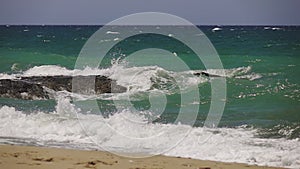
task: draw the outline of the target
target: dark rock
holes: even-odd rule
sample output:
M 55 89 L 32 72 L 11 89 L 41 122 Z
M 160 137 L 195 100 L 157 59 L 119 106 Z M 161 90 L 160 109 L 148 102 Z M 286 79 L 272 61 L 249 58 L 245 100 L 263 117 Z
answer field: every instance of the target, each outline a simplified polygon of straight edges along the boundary
M 212 74 L 210 74 L 206 72 L 203 71 L 201 72 L 192 73 L 197 76 L 198 76 L 202 75 L 208 77 L 221 77 L 223 76 Z
M 22 77 L 19 79 L 0 79 L 0 96 L 3 97 L 15 98 L 28 99 L 36 99 L 34 98 L 49 99 L 51 94 L 44 88 L 50 89 L 54 91 L 61 91 L 65 90 L 71 92 L 82 94 L 87 94 L 87 95 L 91 94 L 114 93 L 119 93 L 126 92 L 127 89 L 125 87 L 117 85 L 115 80 L 109 79 L 108 77 L 97 75 L 91 76 L 44 76 Z
M 0 80 L 0 96 L 3 97 L 13 98 L 30 99 L 40 98 L 43 99 L 48 99 L 49 97 L 47 93 L 46 93 L 41 85 L 29 83 L 24 81 L 7 79 L 4 79 Z

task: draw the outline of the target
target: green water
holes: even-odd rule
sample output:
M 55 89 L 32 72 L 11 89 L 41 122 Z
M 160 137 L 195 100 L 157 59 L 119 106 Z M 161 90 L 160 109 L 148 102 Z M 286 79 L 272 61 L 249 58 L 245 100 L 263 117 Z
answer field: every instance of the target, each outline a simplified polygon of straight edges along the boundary
M 200 26 L 199 28 L 205 33 L 215 47 L 226 70 L 251 67 L 247 73 L 241 74 L 242 78 L 227 78 L 227 93 L 226 106 L 219 126 L 233 127 L 245 125 L 261 128 L 261 137 L 277 137 L 300 138 L 300 87 L 300 27 L 280 27 L 281 29 L 275 30 L 252 26 L 248 27 L 234 26 L 222 27 L 221 31 L 212 32 L 212 26 Z M 91 35 L 101 27 L 98 26 L 0 26 L 0 74 L 14 74 L 21 73 L 35 66 L 48 65 L 57 65 L 69 69 L 73 69 L 78 55 L 82 47 Z M 189 63 L 194 70 L 205 69 L 201 62 L 192 59 L 195 54 L 186 47 L 179 44 L 168 37 L 162 37 L 151 35 L 139 35 L 120 43 L 108 53 L 108 60 L 101 66 L 109 68 L 112 57 L 118 58 L 123 54 L 128 54 L 141 48 L 150 48 L 159 47 L 165 49 L 172 49 Z M 56 104 L 54 100 L 46 101 L 30 101 L 0 98 L 0 106 L 7 105 L 28 112 L 39 110 L 50 112 L 54 110 Z M 208 81 L 198 87 L 201 94 L 201 102 L 195 126 L 202 126 L 210 105 L 210 85 Z M 168 104 L 164 113 L 156 122 L 169 123 L 174 121 L 178 112 L 180 96 L 178 92 L 168 95 Z M 147 98 L 131 101 L 137 109 L 144 110 L 149 109 L 149 102 Z M 109 114 L 114 112 L 114 107 L 106 101 L 99 99 L 98 104 Z M 282 129 L 294 130 L 291 135 L 282 135 L 275 131 Z

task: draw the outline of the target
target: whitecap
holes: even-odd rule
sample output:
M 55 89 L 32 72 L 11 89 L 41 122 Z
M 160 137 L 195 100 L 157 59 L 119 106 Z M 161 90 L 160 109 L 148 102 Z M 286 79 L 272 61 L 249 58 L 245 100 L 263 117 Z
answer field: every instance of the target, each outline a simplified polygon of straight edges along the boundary
M 119 32 L 109 31 L 107 31 L 106 34 L 121 34 Z
M 223 29 L 219 27 L 216 27 L 212 29 L 212 32 L 221 31 Z

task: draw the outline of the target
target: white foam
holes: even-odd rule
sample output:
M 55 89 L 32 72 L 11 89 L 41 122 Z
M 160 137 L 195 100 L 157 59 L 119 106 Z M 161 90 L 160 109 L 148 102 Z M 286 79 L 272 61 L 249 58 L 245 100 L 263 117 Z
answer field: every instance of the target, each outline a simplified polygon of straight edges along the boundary
M 238 75 L 242 75 L 246 74 L 250 72 L 252 68 L 251 66 L 246 66 L 248 67 L 240 67 L 231 69 L 225 70 L 225 73 L 227 77 L 233 77 Z
M 235 78 L 243 79 L 254 80 L 258 79 L 262 77 L 262 75 L 258 73 L 251 72 L 252 68 L 251 66 L 247 66 L 245 67 L 240 67 L 229 69 L 209 69 L 204 72 L 206 72 L 212 75 L 217 75 L 222 77 Z M 194 70 L 193 73 L 195 72 Z
M 251 81 L 262 78 L 262 75 L 261 74 L 257 74 L 253 73 L 251 74 L 239 76 L 234 77 L 236 78 L 241 79 L 249 79 Z
M 103 69 L 86 67 L 85 69 L 81 70 L 77 69 L 71 70 L 64 67 L 59 66 L 55 65 L 50 65 L 36 66 L 25 71 L 14 74 L 6 74 L 0 73 L 0 79 L 15 79 L 20 77 L 41 76 L 52 76 L 56 75 L 71 76 L 76 76 L 81 75 L 85 76 L 90 75 L 101 75 L 106 76 L 114 80 L 116 80 L 117 84 L 126 87 L 127 89 L 125 96 L 133 94 L 140 92 L 147 92 L 152 91 L 159 90 L 165 93 L 171 93 L 178 92 L 176 85 L 180 88 L 181 92 L 188 90 L 200 84 L 208 82 L 210 78 L 199 76 L 192 75 L 196 72 L 200 72 L 204 70 L 191 71 L 177 72 L 169 71 L 157 66 L 128 67 L 126 63 L 122 63 L 118 60 L 114 60 L 111 67 Z M 223 77 L 244 79 L 253 80 L 259 79 L 263 76 L 258 73 L 251 72 L 251 66 L 241 67 L 229 69 L 209 69 L 205 71 L 213 75 L 218 75 Z M 110 99 L 122 97 L 125 94 L 116 94 L 109 97 L 106 95 L 101 98 Z M 93 96 L 87 97 L 83 96 L 87 99 L 89 98 L 100 97 L 98 96 Z
M 20 76 L 30 77 L 31 76 L 53 76 L 57 75 L 70 76 L 74 76 L 81 75 L 85 76 L 90 75 L 106 75 L 108 69 L 99 69 L 87 67 L 85 69 L 81 70 L 77 69 L 71 70 L 64 67 L 59 66 L 55 65 L 44 65 L 42 66 L 35 66 L 26 71 L 19 75 Z
M 19 70 L 18 66 L 19 68 L 19 64 L 18 63 L 14 63 L 11 67 L 11 70 L 14 71 L 18 71 Z
M 271 30 L 275 31 L 278 30 L 282 30 L 284 28 L 276 27 L 264 27 L 265 30 Z
M 0 73 L 0 79 L 15 79 L 17 75 L 15 74 L 10 74 Z
M 133 92 L 144 91 L 150 90 L 153 78 L 159 78 L 159 81 L 166 82 L 165 76 L 169 76 L 179 80 L 175 83 L 180 83 L 177 85 L 187 87 L 191 85 L 197 85 L 207 81 L 207 79 L 200 78 L 195 76 L 191 76 L 191 72 L 174 72 L 165 70 L 157 66 L 130 67 L 126 67 L 126 64 L 122 64 L 114 63 L 111 68 L 103 69 L 90 68 L 88 67 L 82 70 L 70 70 L 56 65 L 52 65 L 36 66 L 26 71 L 22 74 L 14 75 L 9 75 L 3 74 L 0 78 L 4 79 L 5 78 L 13 78 L 23 76 L 47 76 L 62 75 L 66 76 L 87 75 L 100 75 L 107 76 L 112 79 L 116 80 L 118 85 L 127 87 L 129 92 Z
M 272 30 L 282 30 L 282 28 L 277 27 L 273 27 Z
M 71 75 L 73 71 L 60 66 L 54 65 L 44 65 L 42 66 L 35 66 L 32 68 L 31 68 L 23 73 L 23 76 L 50 76 L 59 75 L 63 75 L 68 76 L 66 75 Z
M 25 115 L 25 112 L 18 111 L 13 107 L 4 106 L 0 108 L 0 137 L 14 137 L 34 139 L 41 143 L 54 142 L 64 143 L 66 147 L 69 144 L 76 144 L 78 148 L 85 149 L 89 147 L 95 147 L 95 143 L 101 146 L 99 149 L 131 153 L 150 153 L 154 154 L 161 153 L 172 156 L 190 157 L 195 159 L 214 160 L 229 162 L 238 162 L 252 164 L 296 168 L 300 168 L 300 140 L 272 139 L 254 138 L 256 130 L 243 128 L 223 128 L 211 129 L 198 127 L 194 128 L 185 125 L 177 124 L 166 124 L 152 123 L 143 115 L 148 112 L 132 112 L 128 110 L 124 110 L 111 116 L 108 118 L 104 118 L 100 115 L 90 114 L 75 114 L 80 110 L 70 103 L 68 99 L 62 97 L 58 99 L 58 104 L 55 111 L 50 113 L 40 112 L 33 113 Z M 178 143 L 181 139 L 184 139 Z
M 223 29 L 219 27 L 216 27 L 212 29 L 212 32 L 221 31 Z
M 121 34 L 119 32 L 109 31 L 107 31 L 106 34 Z

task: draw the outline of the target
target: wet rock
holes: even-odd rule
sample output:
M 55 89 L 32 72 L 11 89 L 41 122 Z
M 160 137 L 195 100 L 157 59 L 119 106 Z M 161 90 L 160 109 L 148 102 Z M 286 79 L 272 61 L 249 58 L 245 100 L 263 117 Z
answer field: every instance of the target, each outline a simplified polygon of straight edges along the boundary
M 214 74 L 211 74 L 203 71 L 201 72 L 196 72 L 192 74 L 194 75 L 199 76 L 203 75 L 201 76 L 212 77 L 222 77 L 222 76 Z
M 119 93 L 126 92 L 127 89 L 125 87 L 117 85 L 116 81 L 104 76 L 96 75 L 91 76 L 40 76 L 26 77 L 22 77 L 18 79 L 0 79 L 0 96 L 3 97 L 15 98 L 26 99 L 34 99 L 38 98 L 45 99 L 50 99 L 50 93 L 45 89 L 50 89 L 54 91 L 61 91 L 65 90 L 71 92 L 88 95 L 91 94 L 114 93 Z
M 1 80 L 0 81 L 0 96 L 3 97 L 13 98 L 30 99 L 34 99 L 38 98 L 45 99 L 49 99 L 49 97 L 47 93 L 46 93 L 41 85 L 29 83 L 24 81 L 7 79 L 3 79 Z

